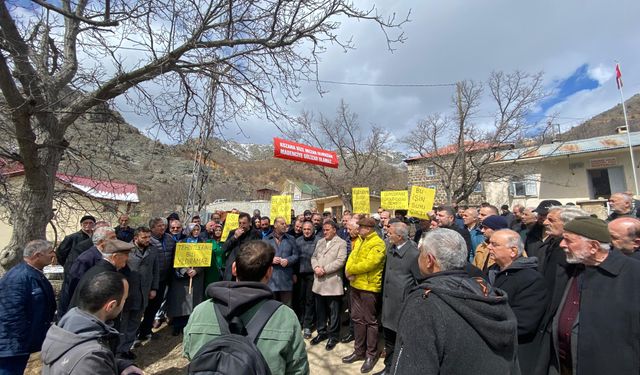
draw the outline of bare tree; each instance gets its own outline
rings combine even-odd
[[[507,164],[502,164],[499,168],[492,164],[502,151],[525,144],[527,140],[531,140],[534,133],[538,135],[538,142],[542,141],[539,136],[546,134],[546,129],[527,121],[527,115],[531,113],[534,106],[547,96],[543,88],[542,73],[531,74],[519,71],[511,73],[492,72],[487,83],[490,100],[494,109],[492,124],[481,126],[474,122],[474,117],[482,103],[485,85],[479,82],[463,81],[456,84],[456,93],[452,98],[453,113],[446,115],[436,113],[419,122],[414,130],[402,139],[403,143],[423,157],[435,168],[438,181],[445,192],[448,203],[457,203],[468,200],[478,183],[495,178],[502,178],[516,172]],[[528,147],[527,152],[533,151]]]
[[[404,21],[380,16],[375,9],[361,10],[347,0],[239,0],[235,1],[161,0],[91,2],[87,0],[33,1],[25,3],[0,1],[0,88],[2,95],[0,106],[0,132],[12,141],[0,146],[0,157],[19,162],[24,166],[24,181],[10,210],[14,230],[9,246],[0,252],[0,265],[7,269],[20,258],[22,245],[32,239],[44,238],[46,225],[51,218],[55,175],[65,151],[71,144],[64,136],[70,126],[94,107],[108,103],[120,96],[134,104],[137,112],[154,116],[156,126],[172,134],[191,135],[193,128],[188,126],[208,97],[202,93],[211,85],[216,85],[221,118],[236,118],[257,113],[269,118],[287,115],[279,103],[297,97],[299,80],[316,80],[317,58],[327,44],[336,44],[346,49],[352,48],[350,41],[341,39],[337,34],[341,22],[350,19],[366,20],[380,25],[389,45],[403,40],[402,33],[391,35]]]
[[[389,134],[380,127],[374,126],[367,132],[363,131],[358,122],[357,115],[351,111],[345,102],[341,101],[334,119],[330,119],[321,114],[317,120],[312,113],[306,112],[295,122],[283,129],[284,136],[295,141],[333,151],[337,153],[339,164],[338,169],[314,165],[310,166],[321,176],[325,188],[333,194],[339,195],[345,206],[351,209],[351,187],[369,187],[371,191],[379,191],[386,188],[399,187],[396,182],[403,180],[396,177],[402,173],[384,162],[383,155],[388,150],[389,140]]]

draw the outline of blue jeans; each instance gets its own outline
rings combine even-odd
[[[4,357],[0,357],[0,375],[22,375],[28,363],[29,355],[19,355],[21,356]]]

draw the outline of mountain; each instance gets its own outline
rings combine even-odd
[[[78,120],[68,131],[66,137],[71,145],[60,167],[61,173],[89,176],[98,178],[137,183],[141,202],[140,208],[147,214],[163,214],[185,204],[194,166],[196,142],[191,140],[175,145],[168,145],[151,139],[129,124],[115,111],[94,111]],[[322,187],[323,183],[318,174],[307,164],[273,158],[273,145],[267,145],[240,143],[235,141],[212,138],[205,147],[209,151],[203,171],[208,177],[204,194],[208,202],[218,199],[237,200],[256,199],[256,190],[267,187],[279,190],[286,178]],[[402,176],[406,168],[402,160],[407,157],[400,152],[389,151],[382,154],[385,162]],[[393,178],[397,182],[403,184],[402,178]]]
[[[581,124],[570,129],[562,134],[560,138],[564,141],[575,140],[616,134],[618,127],[625,125],[622,105],[618,104],[612,108],[595,116]],[[640,131],[640,94],[637,94],[625,101],[628,121],[632,132]]]

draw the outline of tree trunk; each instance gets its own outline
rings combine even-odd
[[[22,260],[24,247],[29,241],[37,239],[46,239],[46,226],[53,217],[53,202],[54,188],[58,167],[65,149],[55,116],[46,116],[41,119],[46,125],[40,124],[39,129],[54,129],[59,131],[43,134],[38,143],[35,136],[27,137],[18,140],[20,152],[25,171],[23,183],[19,193],[18,199],[11,213],[12,236],[8,245],[0,251],[0,275]],[[21,121],[29,122],[28,118]]]

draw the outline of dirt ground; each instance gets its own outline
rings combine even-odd
[[[144,343],[141,347],[134,349],[134,353],[138,356],[136,363],[147,374],[170,375],[177,375],[186,374],[188,362],[182,355],[182,336],[175,337],[171,335],[171,329],[164,325],[156,331],[157,335],[152,339]],[[360,374],[359,369],[363,362],[357,362],[353,364],[343,364],[340,359],[353,351],[353,343],[345,344],[339,343],[332,351],[326,352],[324,343],[316,346],[309,345],[309,340],[306,340],[307,350],[310,367],[310,373],[314,375],[333,375]],[[31,357],[25,375],[40,375],[41,364],[40,359],[40,353],[34,353]],[[384,366],[382,357],[376,365],[372,373],[382,370]]]

